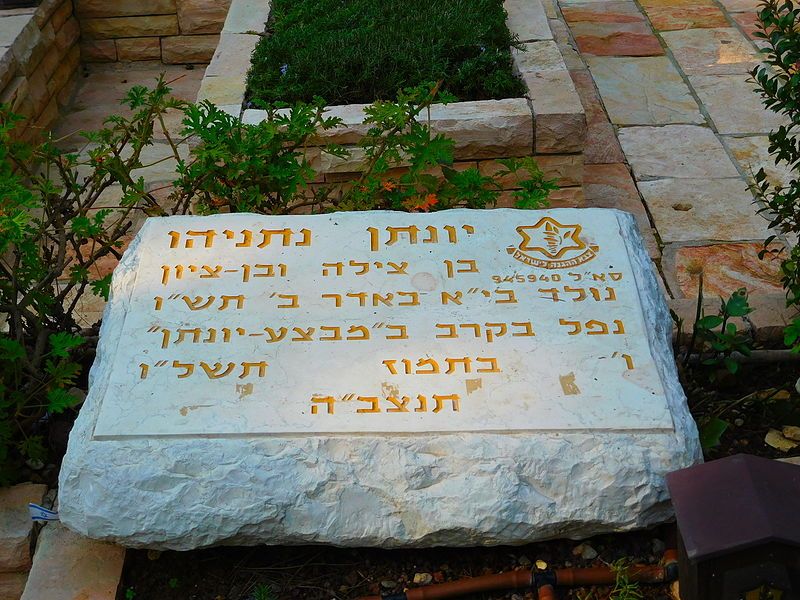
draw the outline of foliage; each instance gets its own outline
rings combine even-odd
[[[396,90],[431,80],[445,80],[444,89],[464,100],[498,99],[523,96],[523,85],[512,72],[510,49],[519,45],[506,26],[506,13],[500,0],[280,0],[273,0],[268,35],[262,38],[254,53],[249,79],[250,97],[263,101],[310,102],[319,95],[332,104],[366,103],[394,98]]]
[[[609,596],[610,600],[642,600],[644,596],[640,590],[638,582],[630,582],[629,571],[631,564],[629,559],[623,558],[614,562],[610,566],[615,575],[615,584]]]
[[[424,116],[432,102],[448,102],[451,98],[439,92],[436,84],[401,90],[395,102],[376,102],[365,109],[368,132],[352,152],[338,145],[323,146],[321,155],[313,143],[341,121],[324,115],[324,103],[320,98],[311,103],[298,103],[287,109],[277,104],[265,105],[263,121],[253,124],[246,124],[208,103],[187,107],[183,134],[199,141],[189,162],[181,161],[175,196],[171,203],[181,210],[187,210],[192,202],[195,211],[202,213],[228,211],[273,214],[380,209],[414,211],[434,211],[458,207],[481,208],[494,205],[502,191],[501,179],[511,176],[517,179],[519,188],[512,193],[517,208],[536,208],[545,206],[550,192],[556,188],[554,182],[547,180],[532,158],[501,160],[502,169],[491,175],[482,174],[476,167],[460,170],[454,168],[454,142],[443,135],[432,132]],[[352,170],[361,169],[361,175],[354,181],[323,184],[316,183],[318,163],[364,159]]]
[[[252,600],[274,600],[278,597],[274,593],[272,587],[268,584],[260,584],[255,587],[252,597]]]
[[[769,136],[769,151],[776,163],[796,172],[800,163],[800,141],[796,134],[800,118],[800,11],[791,0],[764,0],[758,5],[759,31],[754,34],[763,39],[766,45],[763,63],[751,71],[765,106],[784,117],[785,124],[772,131]],[[763,205],[759,211],[770,220],[770,226],[785,235],[792,236],[800,233],[800,181],[794,177],[785,185],[770,183],[763,168],[755,174],[752,188]],[[800,247],[795,245],[786,253],[782,250],[782,280],[787,296],[787,305],[800,305]],[[785,342],[796,352],[800,352],[800,320],[796,320],[786,331]],[[772,236],[766,242],[762,255],[777,253],[769,246],[776,236]]]
[[[706,315],[704,311],[703,274],[701,270],[698,279],[698,294],[695,317],[692,327],[692,332],[684,351],[682,366],[686,370],[692,363],[713,367],[723,367],[732,375],[736,374],[741,367],[735,355],[749,356],[752,351],[752,340],[746,332],[741,331],[731,319],[744,317],[752,312],[746,289],[742,288],[733,293],[727,300],[720,298],[720,306],[716,314]],[[721,418],[722,413],[733,406],[723,406],[719,412],[700,412],[698,406],[693,406],[693,412],[698,422],[700,443],[703,449],[707,451],[719,445],[722,436],[730,426],[729,422]],[[678,327],[677,347],[682,348],[684,344],[683,321],[673,311],[672,315]]]
[[[7,329],[0,334],[0,483],[12,481],[23,460],[31,464],[47,461],[46,423],[55,415],[68,411],[81,401],[73,392],[92,350],[75,319],[75,309],[88,292],[107,296],[111,277],[100,272],[101,260],[120,256],[125,235],[130,231],[137,212],[158,207],[155,199],[145,191],[145,182],[130,175],[141,163],[142,150],[152,142],[155,125],[162,124],[165,111],[182,106],[169,96],[168,86],[161,79],[153,90],[134,86],[122,101],[133,114],[129,117],[110,117],[101,131],[83,134],[87,142],[85,159],[76,154],[62,154],[52,139],[36,145],[13,140],[14,125],[20,120],[5,106],[0,106],[0,313],[6,315]],[[122,194],[117,206],[111,209],[106,198],[110,186],[119,184]]]
[[[734,318],[743,318],[754,310],[749,306],[746,288],[741,288],[732,294],[727,300],[720,298],[720,307],[717,314],[706,315],[704,310],[703,273],[700,272],[698,280],[698,294],[695,319],[690,337],[683,356],[683,367],[687,368],[693,360],[705,366],[723,366],[732,374],[736,374],[740,367],[735,357],[736,353],[749,357],[752,351],[752,340],[746,332],[739,330],[735,323],[730,321]],[[679,349],[683,346],[683,321],[673,311],[672,316],[678,327],[677,345]]]
[[[131,116],[109,116],[100,132],[81,132],[87,144],[82,153],[62,154],[53,140],[33,145],[12,140],[12,131],[19,118],[0,106],[0,314],[7,315],[8,330],[0,333],[0,484],[13,481],[25,460],[30,465],[48,461],[46,428],[54,416],[74,409],[81,399],[73,388],[85,385],[85,368],[93,356],[92,332],[82,330],[75,317],[80,302],[89,292],[108,297],[111,275],[101,268],[103,259],[119,258],[136,219],[171,214],[247,211],[265,214],[376,209],[427,211],[457,207],[482,208],[494,204],[501,191],[500,178],[514,176],[521,180],[514,197],[519,208],[533,208],[544,205],[553,186],[530,158],[507,160],[497,174],[483,175],[475,168],[457,171],[453,166],[453,141],[433,132],[420,116],[438,96],[437,84],[402,91],[396,102],[377,102],[366,109],[368,132],[357,150],[365,157],[364,173],[355,181],[318,186],[309,145],[339,122],[323,114],[323,102],[299,103],[285,110],[267,105],[265,121],[247,126],[209,103],[192,105],[174,99],[162,78],[152,90],[139,86],[132,88],[123,101]],[[143,168],[142,155],[158,128],[178,166],[173,190],[163,205],[135,172]],[[187,140],[173,140],[165,124],[166,111],[183,110],[184,135],[197,141],[188,160],[180,156],[179,145]],[[325,156],[346,160],[350,153],[342,147],[325,147]],[[120,191],[120,200],[108,200],[112,185]]]

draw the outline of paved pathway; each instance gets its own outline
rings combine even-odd
[[[747,73],[759,60],[754,39],[757,0],[561,0],[546,0],[551,18],[563,18],[569,27],[555,32],[585,107],[590,126],[586,157],[586,194],[588,204],[614,204],[639,214],[640,224],[648,218],[652,227],[648,237],[652,256],[659,264],[669,292],[674,298],[695,298],[698,268],[705,271],[706,295],[727,294],[744,285],[755,295],[779,299],[782,292],[777,261],[759,261],[757,254],[768,234],[766,219],[755,214],[756,207],[747,185],[747,174],[766,164],[772,181],[786,181],[787,173],[774,167],[767,154],[767,133],[779,123],[775,115],[763,108]]]

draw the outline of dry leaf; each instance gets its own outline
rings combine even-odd
[[[765,436],[765,443],[770,446],[783,452],[787,452],[797,447],[800,443],[791,440],[784,437],[780,431],[771,428]]]
[[[790,440],[800,442],[800,427],[794,426],[784,426],[782,429],[782,433],[784,437],[788,438]]]

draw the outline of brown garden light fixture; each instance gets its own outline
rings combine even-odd
[[[677,471],[666,476],[678,522],[680,595],[683,600],[758,600],[765,598],[787,600],[800,598],[800,466],[748,455],[742,454]]]

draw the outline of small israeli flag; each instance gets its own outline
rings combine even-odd
[[[28,508],[32,520],[37,522],[60,521],[58,512],[50,510],[33,503],[29,503]]]

